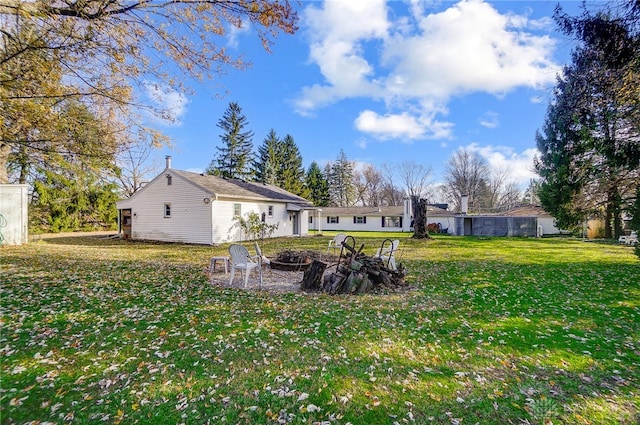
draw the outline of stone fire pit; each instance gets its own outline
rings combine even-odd
[[[311,255],[306,251],[288,251],[290,250],[280,252],[275,259],[270,260],[270,268],[275,270],[290,271],[303,271],[308,268],[312,261]]]
[[[275,270],[292,271],[305,271],[310,265],[314,259],[322,259],[321,253],[316,251],[302,251],[286,250],[280,252],[275,258],[270,260],[270,268]]]

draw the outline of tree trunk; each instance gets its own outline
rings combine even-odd
[[[431,237],[428,232],[427,227],[427,200],[419,198],[416,196],[412,197],[413,211],[413,223],[414,231],[413,238],[422,239],[430,239]]]

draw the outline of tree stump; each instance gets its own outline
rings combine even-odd
[[[305,291],[318,291],[322,290],[322,278],[325,270],[328,264],[318,260],[313,260],[310,266],[304,273],[302,282],[301,289]]]
[[[414,218],[413,216],[414,224],[414,233],[412,237],[418,239],[431,239],[431,235],[430,237],[427,226],[427,209],[428,207],[426,199],[422,199],[415,196],[412,198],[413,210]]]

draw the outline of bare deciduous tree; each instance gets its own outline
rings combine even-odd
[[[429,180],[432,173],[431,167],[427,167],[414,161],[403,161],[398,167],[398,174],[405,187],[406,195],[411,198],[416,196],[420,198],[428,199],[430,194],[429,190],[430,182]]]
[[[478,153],[465,149],[460,149],[455,152],[445,166],[444,173],[445,182],[442,188],[444,195],[454,206],[458,211],[461,207],[461,195],[468,195],[470,209],[476,209],[480,207],[480,200],[483,187],[489,178],[489,168],[487,164]]]
[[[359,202],[364,206],[382,206],[382,196],[383,178],[381,172],[371,164],[367,164],[363,166],[362,170],[356,170],[354,183],[358,194]]]

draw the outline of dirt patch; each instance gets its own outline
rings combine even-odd
[[[300,292],[300,286],[303,276],[303,271],[289,271],[273,270],[267,267],[262,271],[262,287],[260,284],[257,271],[253,270],[249,276],[247,290],[264,290],[272,292]],[[234,281],[230,286],[230,273],[225,274],[225,272],[216,270],[209,275],[211,284],[217,285],[223,287],[243,288],[244,283],[243,278],[240,273],[236,273],[234,277]]]

